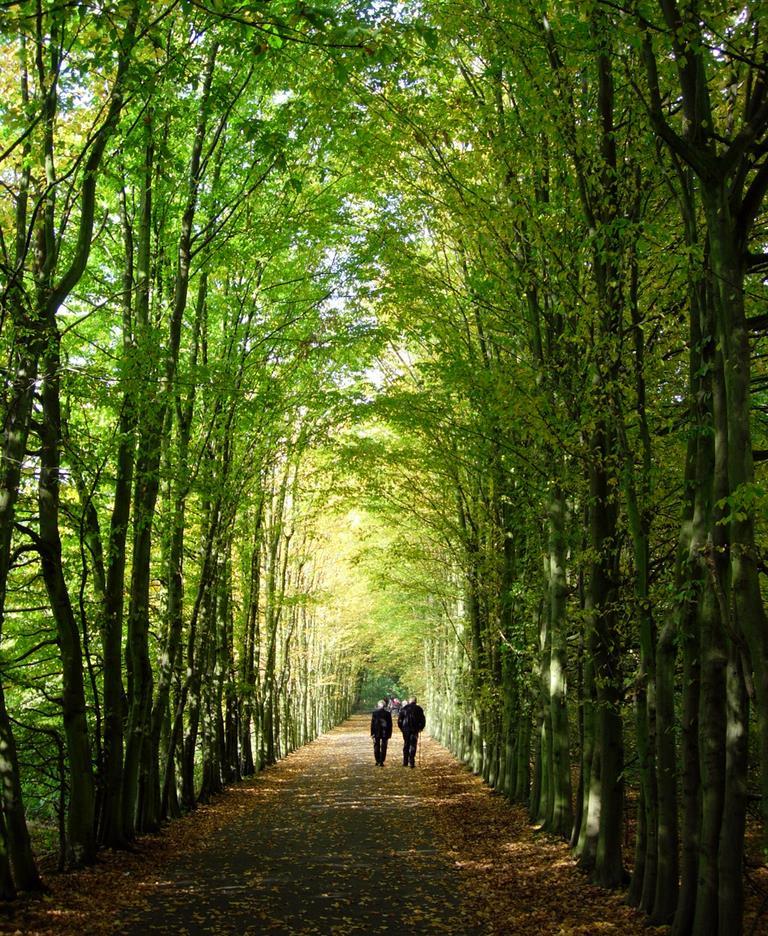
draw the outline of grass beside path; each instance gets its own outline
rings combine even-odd
[[[399,733],[395,731],[384,770],[374,767],[367,716],[356,717],[165,829],[161,835],[143,838],[132,853],[107,853],[96,867],[75,874],[52,877],[49,897],[16,906],[13,915],[0,924],[0,931],[57,936],[154,933],[374,934],[379,933],[527,934],[568,936],[600,934],[631,936],[649,933],[640,915],[623,905],[621,896],[590,886],[576,868],[565,844],[534,834],[522,809],[508,806],[434,741],[424,737],[420,768],[413,770],[401,767]]]

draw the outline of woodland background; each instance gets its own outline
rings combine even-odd
[[[528,802],[532,821],[568,839],[592,880],[609,888],[629,885],[629,900],[677,934],[737,934],[743,906],[745,828],[758,830],[768,808],[768,628],[764,608],[766,526],[766,191],[768,187],[768,50],[762,4],[695,0],[496,0],[335,2],[50,2],[0,2],[0,333],[3,433],[0,478],[0,895],[40,887],[38,857],[54,850],[61,866],[93,862],[98,847],[119,847],[307,741],[383,690],[425,692],[431,731],[508,798]]]

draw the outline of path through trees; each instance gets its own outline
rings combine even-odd
[[[388,690],[425,698],[435,737],[539,827],[569,843],[588,882],[617,892],[673,936],[741,936],[745,903],[757,896],[768,853],[768,489],[768,5],[747,0],[0,0],[0,905],[43,887],[52,867],[78,869],[208,802],[232,783],[273,764]]]
[[[647,932],[640,915],[597,887],[586,887],[564,844],[533,835],[522,811],[512,809],[433,741],[426,737],[419,768],[403,770],[395,743],[383,771],[373,765],[368,716],[358,716],[217,800],[194,818],[176,824],[158,841],[143,841],[137,856],[125,855],[105,867],[77,873],[75,894],[63,887],[23,922],[27,928],[55,936],[73,933],[105,934],[176,933],[203,934],[363,934],[417,932],[428,934],[506,934],[517,931],[547,935],[596,933],[633,936]]]
[[[179,932],[200,933],[364,933],[418,931],[457,934],[474,930],[461,908],[462,880],[447,856],[434,826],[438,818],[419,778],[399,765],[397,756],[390,756],[384,771],[375,771],[368,734],[369,720],[363,715],[281,762],[250,788],[250,803],[235,822],[226,819],[198,853],[181,856],[163,869],[162,881],[140,888],[140,909],[123,912],[118,930],[127,934]]]

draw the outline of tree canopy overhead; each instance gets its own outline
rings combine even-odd
[[[0,2],[0,334],[3,434],[0,473],[0,796],[0,895],[41,887],[37,859],[53,835],[62,866],[92,862],[99,847],[119,847],[290,751],[341,719],[373,685],[426,694],[432,732],[503,794],[528,803],[533,822],[569,840],[590,878],[605,887],[629,886],[629,901],[677,934],[735,934],[742,927],[745,828],[768,817],[768,624],[764,611],[767,291],[768,53],[763,5],[695,0],[487,0],[300,3],[176,0],[60,3]]]

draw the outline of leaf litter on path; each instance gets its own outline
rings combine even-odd
[[[15,904],[0,931],[57,936],[156,933],[200,934],[257,933],[358,936],[377,933],[494,934],[524,933],[539,936],[636,936],[649,933],[642,915],[623,904],[623,895],[592,886],[578,870],[565,843],[534,832],[523,808],[509,805],[432,740],[424,736],[420,767],[414,770],[400,767],[399,737],[393,737],[385,769],[374,767],[366,716],[357,716],[169,826],[158,835],[142,837],[131,852],[106,852],[94,868],[49,878],[50,895]]]

